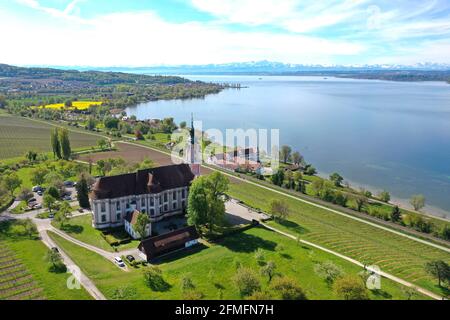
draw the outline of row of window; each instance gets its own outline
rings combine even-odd
[[[103,201],[100,205],[100,210],[102,213],[106,211],[106,206],[104,202]],[[120,211],[121,210],[120,201],[116,201],[116,211]],[[184,200],[186,197],[186,190],[182,188],[181,197]],[[126,204],[126,209],[129,209],[131,204],[132,205],[137,203],[134,201],[131,202]],[[177,200],[177,192],[173,192],[172,195],[172,200]],[[165,193],[164,196],[164,203],[168,202],[168,193]],[[141,198],[141,206],[144,207],[146,206],[145,202],[145,198]],[[150,207],[154,206],[154,199],[152,196],[150,199]],[[163,203],[163,198],[161,195],[160,198],[160,203]],[[175,210],[175,204],[173,204]]]

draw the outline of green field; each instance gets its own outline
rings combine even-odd
[[[355,259],[363,263],[377,265],[383,270],[435,292],[444,295],[448,294],[448,290],[438,287],[436,281],[430,278],[424,270],[424,264],[429,261],[439,259],[450,262],[450,254],[442,250],[429,246],[354,220],[341,216],[337,214],[248,183],[231,183],[229,193],[230,195],[243,201],[247,204],[265,211],[269,211],[269,204],[272,199],[281,199],[286,201],[290,208],[290,215],[287,221],[281,223],[270,222],[274,226],[295,235],[300,235],[301,238],[323,246]]]
[[[51,151],[50,140],[50,133],[54,126],[20,117],[4,114],[0,114],[0,159],[5,159],[23,156],[27,151],[32,150],[39,152],[46,152]],[[72,149],[83,147],[96,145],[97,141],[100,137],[93,135],[80,132],[69,132],[70,140]]]
[[[113,248],[102,236],[100,230],[95,229],[92,225],[92,217],[89,213],[89,215],[84,215],[71,218],[62,228],[57,222],[53,221],[52,225],[62,230],[74,238],[83,242],[90,244],[107,251],[114,252]],[[129,243],[118,246],[118,250],[124,250],[138,247],[139,241],[136,240]]]
[[[267,261],[275,261],[277,273],[295,278],[306,293],[309,299],[333,299],[337,298],[325,281],[315,274],[314,265],[319,262],[332,261],[339,266],[348,274],[357,274],[362,269],[350,263],[318,250],[305,246],[300,246],[294,241],[262,228],[254,228],[226,238],[218,244],[210,246],[199,246],[188,251],[183,251],[173,254],[159,265],[162,270],[165,281],[170,285],[166,291],[153,291],[144,284],[141,270],[130,268],[131,272],[124,272],[99,255],[69,242],[57,235],[50,232],[51,237],[82,269],[95,283],[107,298],[113,298],[115,289],[126,287],[136,289],[136,295],[132,296],[133,299],[182,299],[183,295],[180,286],[181,277],[188,275],[192,279],[197,291],[202,293],[204,299],[241,299],[240,295],[230,280],[235,273],[237,260],[245,266],[252,268],[258,274],[259,267],[254,257],[254,251],[260,247],[263,251]],[[377,292],[370,292],[370,299],[406,299],[400,286],[386,279],[382,279],[382,289]],[[268,279],[259,275],[262,288],[268,288]],[[425,299],[420,295],[415,295],[415,299]],[[283,250],[278,250],[277,245],[283,246]]]
[[[38,299],[61,300],[80,300],[91,299],[90,295],[82,288],[79,290],[68,290],[66,283],[69,273],[53,273],[48,271],[48,263],[44,260],[48,249],[39,239],[31,239],[25,236],[20,236],[16,233],[20,231],[20,227],[14,224],[0,223],[0,300],[5,299]]]

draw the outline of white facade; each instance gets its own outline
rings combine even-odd
[[[98,229],[102,229],[121,226],[125,225],[125,218],[127,213],[136,210],[148,214],[151,222],[157,222],[168,217],[182,213],[187,205],[188,191],[188,187],[182,187],[168,190],[159,193],[152,193],[107,199],[91,199],[91,206],[93,213],[93,226]]]

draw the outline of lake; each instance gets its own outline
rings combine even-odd
[[[442,82],[394,82],[371,80],[343,79],[327,77],[271,76],[184,76],[190,79],[211,82],[240,83],[248,88],[225,90],[218,94],[208,96],[203,99],[159,101],[144,103],[126,109],[128,115],[136,115],[138,119],[174,117],[176,122],[189,121],[192,111],[196,120],[203,120],[203,129],[216,128],[223,130],[227,128],[279,128],[281,144],[287,144],[298,151],[324,175],[337,171],[354,186],[362,186],[376,192],[386,188],[397,201],[405,204],[412,194],[425,194],[427,201],[427,210],[437,215],[444,215],[450,211],[450,85]]]

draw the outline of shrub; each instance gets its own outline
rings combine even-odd
[[[240,267],[237,271],[235,275],[233,276],[232,280],[234,284],[239,291],[242,296],[248,296],[252,294],[256,291],[260,291],[260,283],[258,279],[252,270],[244,267]]]
[[[315,273],[320,277],[324,279],[328,284],[332,284],[335,280],[343,274],[343,273],[342,269],[330,261],[326,261],[326,262],[316,264],[314,268]]]
[[[144,275],[144,280],[147,286],[153,290],[154,291],[164,291],[169,290],[170,286],[163,278],[161,269],[155,266],[149,266],[151,267],[145,269],[143,273]]]
[[[255,252],[254,256],[258,264],[260,265],[264,264],[265,259],[265,255],[263,250],[260,248],[258,248]]]
[[[338,279],[334,283],[333,288],[337,296],[345,300],[369,300],[367,290],[361,278],[349,275]]]
[[[308,300],[302,288],[298,285],[296,281],[290,278],[286,277],[279,277],[274,280],[271,287],[276,293],[280,299],[285,300]]]

